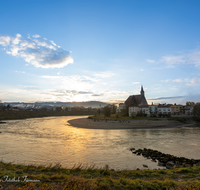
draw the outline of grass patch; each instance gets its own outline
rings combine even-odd
[[[23,182],[15,183],[10,183],[0,182],[0,188],[2,187],[5,189],[82,189],[86,190],[95,189],[106,189],[110,190],[119,189],[176,189],[200,189],[200,176],[199,178],[200,171],[200,167],[181,168],[177,168],[166,170],[125,170],[115,171],[110,169],[108,165],[102,168],[97,168],[93,165],[89,165],[84,166],[81,164],[74,165],[72,168],[64,168],[58,163],[54,165],[44,166],[24,165],[0,162],[0,178],[2,181],[5,180],[4,176],[9,176],[9,178],[19,177],[22,178],[25,176],[32,180],[40,180],[40,182],[34,183]]]

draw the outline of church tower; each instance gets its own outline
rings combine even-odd
[[[140,93],[144,98],[144,93],[143,86],[141,86],[141,90]]]

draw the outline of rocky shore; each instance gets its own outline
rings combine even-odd
[[[135,150],[135,148],[130,148],[130,151],[132,151],[132,153],[137,155],[140,156],[140,155],[148,159],[150,159],[154,162],[158,162],[158,166],[163,166],[167,168],[167,169],[174,168],[185,167],[189,167],[200,166],[200,159],[190,159],[183,157],[179,157],[168,154],[163,153],[156,150],[148,149],[147,148]]]
[[[70,123],[68,125],[79,128],[96,129],[159,129],[163,129],[181,127],[186,127],[194,125],[194,123],[182,123],[178,121],[164,119],[162,120],[147,120],[149,119],[143,120],[132,120],[108,119],[94,119],[82,118],[78,118],[80,119],[75,119],[67,121]]]

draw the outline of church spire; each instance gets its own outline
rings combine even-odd
[[[141,87],[141,91],[140,92],[142,96],[144,96],[144,92],[142,84]]]

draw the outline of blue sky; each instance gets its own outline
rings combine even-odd
[[[163,103],[184,103],[188,101],[198,102],[200,95],[200,8],[200,0],[169,0],[165,1],[155,0],[84,0],[65,1],[57,0],[28,0],[0,1],[0,89],[0,100],[7,102],[18,101],[22,102],[47,101],[88,101],[93,100],[113,102],[123,102],[129,95],[139,94],[141,85],[143,85],[148,102]]]

